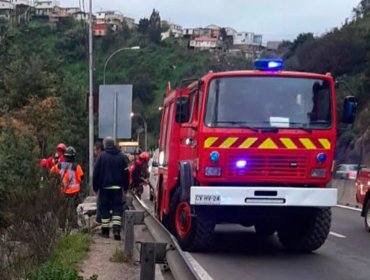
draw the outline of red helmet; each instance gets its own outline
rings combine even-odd
[[[150,157],[149,153],[147,152],[142,152],[139,156],[140,159],[145,161],[149,161]]]
[[[67,149],[67,148],[65,144],[61,143],[57,145],[57,149],[59,149],[63,151],[64,153]]]
[[[48,163],[46,159],[42,159],[40,162],[40,167],[42,168],[46,168],[48,165]]]

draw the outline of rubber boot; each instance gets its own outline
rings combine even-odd
[[[115,226],[113,227],[113,231],[114,239],[117,240],[121,240],[121,233],[120,235],[121,231],[121,228],[117,226]]]
[[[109,238],[109,228],[101,228],[101,236],[105,238]]]

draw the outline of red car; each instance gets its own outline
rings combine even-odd
[[[357,202],[363,205],[363,209],[361,215],[364,217],[366,230],[370,232],[370,168],[362,168],[359,173],[356,182],[356,198]]]

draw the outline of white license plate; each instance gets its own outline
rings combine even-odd
[[[217,205],[221,203],[221,196],[219,195],[195,195],[195,204],[203,204]]]

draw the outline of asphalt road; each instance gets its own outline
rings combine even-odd
[[[359,211],[334,207],[332,211],[333,215],[331,233],[323,246],[315,252],[308,254],[293,254],[285,252],[281,246],[276,235],[265,238],[257,236],[252,228],[247,228],[237,225],[217,225],[215,233],[216,241],[212,251],[205,253],[191,253],[195,266],[199,268],[201,274],[208,280],[239,280],[243,279],[260,280],[278,279],[287,280],[319,280],[323,279],[348,280],[370,280],[370,233],[365,231],[362,218]],[[153,206],[148,200],[144,199],[147,206]]]
[[[214,251],[206,253],[195,253],[191,254],[204,270],[209,274],[210,278],[231,280],[235,279],[277,279],[300,279],[304,280],[315,279],[342,279],[351,280],[370,279],[370,234],[364,230],[363,221],[359,212],[335,207],[333,211],[333,219],[331,233],[325,244],[318,250],[310,254],[290,254],[285,252],[280,245],[276,236],[265,238],[257,237],[253,230],[236,225],[225,225],[216,227],[216,241]]]

